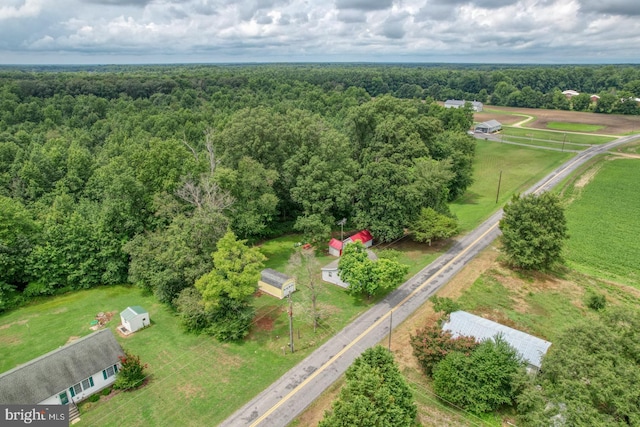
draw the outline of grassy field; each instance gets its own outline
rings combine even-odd
[[[614,138],[605,136],[580,134],[548,131],[535,129],[512,127],[505,126],[501,132],[503,136],[519,137],[528,138],[535,141],[536,140],[547,141],[562,143],[563,141],[567,144],[580,144],[597,145],[612,141]]]
[[[571,201],[566,212],[568,222],[570,238],[567,244],[565,255],[571,266],[575,269],[640,288],[640,273],[637,268],[640,257],[640,240],[637,233],[640,214],[640,197],[638,197],[637,185],[640,180],[640,159],[617,159],[593,165],[585,174],[594,174],[592,181],[587,184],[584,180],[575,180],[567,193]]]
[[[451,210],[458,217],[462,231],[469,231],[507,202],[513,194],[524,190],[539,180],[547,173],[574,155],[573,153],[540,150],[488,141],[478,140],[476,151],[476,161],[474,167],[474,182],[464,196],[454,202],[451,206]],[[499,179],[500,183],[500,195],[497,204],[496,199]],[[502,170],[502,179],[499,178]]]
[[[568,131],[577,132],[595,132],[604,128],[604,126],[579,123],[563,122],[559,122],[551,121],[547,123],[547,128],[554,130]]]

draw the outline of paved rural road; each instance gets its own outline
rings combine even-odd
[[[328,387],[341,376],[354,360],[366,349],[377,344],[387,337],[390,331],[390,325],[398,325],[410,315],[466,265],[475,255],[490,244],[499,235],[498,222],[502,215],[501,209],[472,232],[457,241],[452,248],[355,320],[248,403],[223,422],[221,426],[237,427],[241,426],[282,427],[290,423]],[[592,147],[582,152],[551,173],[533,186],[526,193],[546,191],[556,185],[586,161],[618,145],[640,138],[640,135],[621,138],[607,144]],[[404,342],[391,345],[409,345]]]

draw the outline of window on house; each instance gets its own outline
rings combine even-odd
[[[81,382],[82,386],[83,389],[86,390],[94,385],[92,377],[89,377]]]
[[[72,387],[73,391],[72,395],[73,394],[76,395],[81,393],[82,392],[82,388],[80,383],[79,383],[77,384],[76,384]]]
[[[115,375],[115,371],[114,367],[116,366],[111,366],[104,370],[103,371],[103,375],[104,379],[106,379],[114,375]]]

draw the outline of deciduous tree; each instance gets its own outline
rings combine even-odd
[[[327,411],[323,420],[319,423],[319,427],[360,427],[371,426],[390,427],[413,426],[417,411],[410,389],[401,374],[391,352],[382,346],[367,349],[346,371],[346,383],[341,390],[338,399],[333,403],[331,411]]]
[[[566,220],[563,209],[557,196],[546,192],[539,195],[531,194],[520,197],[515,194],[510,203],[505,206],[504,215],[500,222],[500,228],[503,234],[502,238],[504,250],[507,260],[512,266],[525,269],[547,269],[561,260],[561,253],[564,242],[568,238]]]
[[[194,285],[200,291],[206,310],[211,310],[213,318],[210,330],[215,337],[223,341],[239,339],[248,334],[250,325],[253,315],[253,308],[250,303],[250,298],[257,290],[261,271],[265,258],[258,248],[250,248],[246,245],[246,241],[238,240],[233,232],[229,231],[217,242],[217,249],[213,254],[213,270],[199,278]]]

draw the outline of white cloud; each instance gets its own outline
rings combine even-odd
[[[39,0],[25,0],[24,2],[12,5],[0,5],[0,21],[5,20],[19,18],[24,18],[35,17],[40,13],[41,9],[41,5]]]
[[[8,4],[0,8],[0,62],[10,63],[14,57],[45,57],[49,51],[82,62],[95,62],[98,55],[105,55],[123,62],[166,57],[167,62],[207,61],[277,61],[376,60],[502,62],[592,62],[638,62],[637,51],[640,35],[640,23],[633,19],[635,0],[274,0],[0,0]]]

